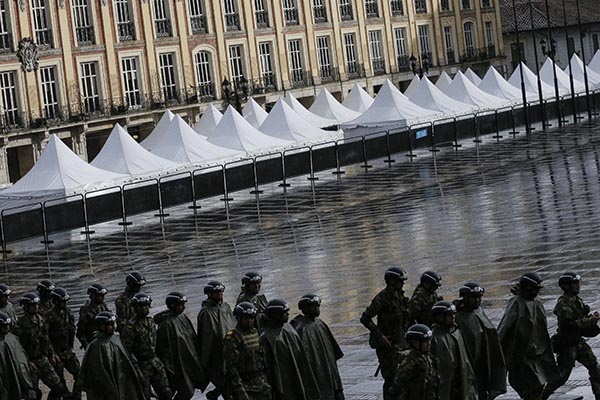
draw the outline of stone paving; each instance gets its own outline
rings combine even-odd
[[[9,283],[18,296],[44,278],[51,278],[71,291],[75,310],[83,303],[88,282],[99,281],[108,286],[110,307],[124,284],[124,272],[135,268],[143,272],[149,282],[144,290],[155,298],[153,313],[163,309],[162,300],[169,291],[177,289],[189,295],[188,312],[193,321],[201,304],[203,283],[214,277],[227,285],[226,300],[235,301],[242,273],[253,269],[264,275],[263,289],[269,298],[281,297],[294,305],[304,292],[318,293],[323,299],[322,318],[330,324],[347,355],[340,362],[347,400],[380,399],[381,379],[373,376],[376,368],[375,353],[368,347],[366,331],[358,322],[361,312],[383,284],[382,273],[388,266],[399,265],[409,270],[409,295],[423,270],[434,269],[443,275],[442,294],[448,299],[454,298],[461,283],[475,279],[487,288],[484,306],[494,322],[499,323],[513,283],[525,271],[539,270],[547,280],[541,295],[548,311],[550,328],[554,332],[556,323],[550,312],[560,292],[555,281],[562,270],[575,270],[583,276],[582,297],[596,308],[599,304],[596,295],[599,283],[600,227],[600,125],[587,124],[576,127],[504,138],[498,142],[487,137],[479,146],[466,140],[462,149],[445,148],[437,154],[421,151],[414,160],[397,153],[391,166],[377,160],[369,171],[357,166],[347,167],[343,176],[321,173],[317,182],[309,182],[305,177],[292,180],[290,189],[268,186],[261,196],[235,192],[229,205],[216,199],[201,202],[203,208],[195,213],[185,207],[171,210],[163,222],[149,214],[133,218],[134,225],[125,230],[114,222],[94,227],[96,232],[89,241],[78,232],[53,236],[55,243],[46,248],[33,240],[12,246],[13,254],[3,262],[0,281]],[[592,399],[586,371],[578,366],[561,393],[579,394]],[[502,399],[517,398],[512,391]]]

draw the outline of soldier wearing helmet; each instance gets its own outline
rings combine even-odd
[[[51,293],[56,287],[53,281],[46,279],[39,281],[37,285],[37,290],[40,298],[39,311],[40,315],[45,316],[52,310],[53,304]]]
[[[456,399],[467,400],[478,400],[478,396],[474,374],[462,333],[458,328],[455,321],[456,309],[455,305],[447,301],[438,301],[432,308],[432,315],[434,322],[432,333],[431,351],[438,361],[438,374],[440,378],[439,400],[452,400]]]
[[[480,400],[493,399],[506,392],[506,366],[496,327],[489,319],[481,306],[482,299],[486,290],[476,282],[470,281],[460,287],[459,292],[460,299],[454,302],[457,308],[456,319],[457,324],[462,334],[475,375],[476,385]]]
[[[265,370],[264,356],[259,344],[259,334],[255,326],[255,319],[257,315],[257,310],[254,304],[250,302],[239,302],[233,311],[237,321],[236,327],[227,333],[224,344],[225,369],[229,380],[229,392],[235,400],[271,400],[271,388],[267,381]]]
[[[308,361],[313,367],[321,395],[321,400],[344,400],[343,387],[338,368],[337,363],[344,355],[341,349],[326,323],[319,318],[320,314],[321,300],[319,296],[312,294],[306,294],[299,299],[298,307],[302,314],[295,317],[291,322],[292,325],[298,333],[302,341]]]
[[[226,287],[219,281],[211,280],[204,287],[204,292],[207,297],[202,303],[201,309],[197,317],[198,337],[198,346],[201,359],[201,363],[215,389],[208,392],[206,396],[208,400],[216,400],[220,395],[226,396],[226,384],[223,355],[223,344],[227,333],[236,326],[236,321],[232,311],[228,303],[223,301],[223,295]]]
[[[59,360],[54,366],[57,374],[65,385],[64,372],[64,368],[71,374],[76,382],[80,368],[80,364],[78,359],[73,350],[75,334],[76,328],[75,329],[74,317],[68,306],[68,302],[70,299],[68,292],[63,288],[58,287],[52,290],[51,297],[53,304],[46,316],[48,324],[50,341]],[[72,397],[78,399],[82,396],[75,389]]]
[[[422,324],[429,326],[433,325],[431,313],[432,308],[435,303],[444,299],[436,293],[441,285],[442,278],[439,274],[433,271],[426,271],[421,275],[419,284],[415,289],[409,303],[410,320]]]
[[[80,342],[83,349],[91,342],[97,329],[97,325],[95,321],[95,316],[100,312],[106,312],[110,311],[105,302],[105,297],[107,293],[107,289],[100,283],[94,283],[88,287],[87,292],[89,299],[80,309],[79,314],[79,320],[77,326],[76,336]]]
[[[406,333],[406,339],[410,348],[400,353],[398,357],[400,362],[396,371],[393,384],[390,388],[389,394],[390,398],[397,400],[411,400],[415,399],[424,400],[439,400],[440,380],[438,373],[438,363],[436,357],[430,353],[432,336],[432,332],[428,326],[421,324],[417,324],[411,326]]]
[[[140,292],[133,296],[130,302],[130,306],[133,310],[133,315],[121,329],[121,339],[126,348],[136,359],[143,378],[142,382],[147,398],[150,398],[151,386],[157,395],[159,400],[171,400],[173,394],[170,388],[163,362],[156,356],[156,343],[157,339],[156,324],[152,318],[148,316],[152,300],[147,294]]]
[[[557,355],[558,366],[561,377],[554,385],[555,389],[561,386],[568,380],[576,361],[588,369],[591,388],[596,400],[600,399],[600,369],[597,358],[589,345],[584,338],[597,336],[599,332],[598,322],[600,318],[598,311],[591,312],[590,307],[579,297],[581,276],[574,272],[564,272],[559,278],[558,283],[564,294],[559,299],[553,311],[557,317],[558,323],[557,333],[553,337],[554,350]]]
[[[260,346],[264,353],[268,381],[272,388],[272,395],[274,400],[316,400],[321,398],[313,367],[309,362],[300,338],[294,328],[288,323],[290,307],[286,301],[278,299],[274,299],[268,302],[265,311],[266,318],[265,325],[260,337]]]
[[[543,287],[541,275],[535,272],[529,272],[521,276],[518,286],[512,292],[514,297],[509,300],[506,310],[498,328],[498,333],[505,357],[508,371],[508,382],[523,399],[545,399],[549,397],[552,391],[552,384],[559,379],[558,369],[555,361],[548,329],[545,309],[542,302],[536,298]]]
[[[255,321],[256,326],[260,333],[261,326],[264,318],[264,311],[268,301],[265,295],[260,293],[262,281],[262,276],[255,272],[247,272],[242,278],[242,284],[241,291],[236,301],[236,305],[242,302],[248,302],[253,303],[257,311],[257,315]]]
[[[62,397],[71,398],[70,394],[67,390],[65,385],[62,383],[53,366],[57,364],[60,360],[56,354],[50,341],[47,320],[39,314],[39,305],[41,300],[36,293],[25,293],[19,301],[24,311],[24,315],[19,320],[16,327],[15,332],[24,348],[33,367],[34,377],[34,387],[37,389],[40,380],[51,389],[48,398],[56,400]]]
[[[2,371],[2,379],[0,382],[0,391],[4,399],[17,399],[36,400],[38,394],[34,387],[34,381],[28,357],[19,340],[14,334],[9,332],[13,322],[7,314],[0,312],[0,371]]]
[[[116,322],[116,316],[106,311],[101,311],[95,315],[94,320],[98,333],[87,347],[82,361],[80,374],[77,383],[77,389],[85,392],[88,400],[148,400],[141,384],[138,371],[118,335],[114,335]]]
[[[375,349],[379,362],[379,369],[384,380],[383,391],[384,400],[390,399],[388,392],[393,380],[395,369],[394,355],[399,351],[407,348],[405,333],[410,324],[409,313],[409,300],[404,294],[403,288],[407,277],[406,271],[397,267],[387,269],[384,276],[386,287],[376,295],[362,315],[360,321],[370,332],[369,345]],[[373,323],[373,318],[377,318],[377,323]]]
[[[4,284],[0,284],[0,312],[4,313],[10,318],[13,325],[18,321],[16,311],[13,305],[9,300],[12,292],[9,286]]]
[[[172,391],[177,393],[175,400],[190,400],[193,396],[196,389],[204,390],[208,384],[205,372],[200,362],[200,357],[197,350],[197,336],[191,321],[184,312],[187,299],[183,293],[177,292],[170,292],[164,301],[168,309],[154,316],[154,321],[158,324],[157,335],[156,354],[164,364]]]
[[[115,302],[117,321],[117,330],[120,330],[134,314],[130,306],[130,302],[134,295],[137,294],[146,283],[146,280],[140,272],[135,271],[128,273],[125,279],[126,283],[126,287],[123,293],[118,296]]]

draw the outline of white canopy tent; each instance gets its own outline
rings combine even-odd
[[[515,86],[517,89],[521,90],[521,80],[520,73],[521,67],[523,70],[523,80],[525,87],[526,92],[532,93],[537,95],[538,92],[537,75],[530,70],[527,66],[522,63],[517,66],[510,77],[508,81],[511,85]],[[544,99],[554,98],[554,88],[546,83],[542,81],[542,92]]]
[[[360,113],[350,109],[339,103],[331,93],[324,87],[323,87],[310,108],[309,111],[321,117],[331,120],[335,120],[339,124],[358,118]]]
[[[105,170],[126,175],[135,176],[140,176],[156,174],[170,171],[177,168],[177,164],[157,156],[151,153],[134,140],[120,125],[116,124],[113,129],[102,149],[90,164],[95,167]]]
[[[594,71],[595,72],[600,74],[600,49],[598,50],[597,50],[592,59],[588,65],[588,67]]]
[[[448,96],[458,101],[475,106],[481,109],[492,109],[501,107],[506,105],[509,103],[506,99],[495,96],[485,92],[479,88],[465,76],[462,72],[458,71],[454,79],[445,92]]]
[[[200,135],[204,137],[208,137],[214,130],[220,121],[223,115],[212,103],[210,103],[198,121],[194,126],[193,130]]]
[[[425,75],[420,81],[419,85],[409,97],[410,101],[424,108],[440,112],[449,115],[464,114],[473,111],[475,107],[471,105],[459,102],[448,96],[444,93],[429,80]]]
[[[285,95],[284,99],[292,109],[298,113],[301,117],[311,124],[319,128],[323,128],[337,125],[338,124],[336,120],[321,117],[311,112],[302,105],[295,97],[290,91]]]
[[[348,95],[342,104],[346,107],[354,111],[361,113],[365,111],[373,104],[374,100],[358,83],[355,83],[352,88]]]
[[[249,123],[230,105],[224,115],[212,134],[208,137],[208,141],[215,145],[230,149],[237,152],[242,152],[249,156],[283,148],[290,146],[294,142],[267,135],[255,128]]]
[[[516,103],[522,102],[522,93],[520,89],[508,83],[492,65],[491,65],[478,88],[492,95],[512,101]],[[531,98],[535,97],[535,94],[526,92],[526,97]]]
[[[153,130],[150,134],[144,141],[149,146],[153,146],[156,144],[157,138],[161,137],[164,132],[169,126],[175,116],[170,110],[166,110],[161,118]]]
[[[289,141],[293,141],[301,143],[315,143],[338,134],[336,132],[326,131],[316,127],[310,124],[306,121],[298,114],[280,97],[259,129],[263,132],[270,136]]]
[[[477,86],[481,83],[482,79],[469,67],[468,67],[464,74],[467,78]]]
[[[242,111],[243,117],[254,127],[258,129],[262,124],[266,118],[267,118],[268,114],[251,96]]]
[[[240,156],[240,152],[218,146],[211,143],[205,138],[199,135],[180,117],[176,116],[166,132],[160,138],[154,147],[147,147],[145,141],[140,144],[157,156],[181,164],[199,164],[233,158]]]
[[[580,82],[584,85],[584,91],[585,89],[585,76],[587,73],[588,83],[589,89],[594,89],[600,87],[600,73],[595,72],[592,68],[587,67],[584,75],[584,62],[580,59],[576,53],[574,53],[571,59],[571,63],[573,70],[573,75],[574,79]],[[565,73],[569,76],[569,65],[565,69]]]
[[[404,96],[410,97],[414,92],[420,85],[420,80],[421,80],[417,74],[415,74],[412,79],[410,83],[404,92]]]
[[[103,170],[86,163],[68,148],[56,135],[52,133],[46,147],[40,157],[27,174],[20,179],[12,186],[0,191],[0,197],[4,198],[62,196],[120,184],[130,177]]]
[[[437,87],[444,92],[452,82],[452,78],[444,71],[442,71],[436,82],[436,87]]]
[[[539,72],[541,80],[545,83],[552,87],[554,92],[554,77],[553,64],[552,60],[548,57]],[[557,65],[556,66],[556,75],[559,88],[559,93],[562,95],[567,95],[571,93],[570,86],[570,79],[568,74]],[[584,85],[581,82],[574,80],[574,84],[575,92],[578,92],[584,89]]]

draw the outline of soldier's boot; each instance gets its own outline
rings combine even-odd
[[[71,400],[72,398],[72,394],[68,391],[67,387],[63,383],[59,383],[59,384],[52,388],[49,393],[47,399],[48,400]]]
[[[157,391],[157,396],[158,400],[172,400],[173,398],[173,394],[170,388],[169,387],[165,387],[158,390]]]
[[[592,365],[588,367],[589,377],[591,388],[596,400],[600,400],[600,366],[597,362]]]
[[[207,400],[218,400],[218,399],[221,394],[220,390],[218,389],[214,389],[206,393],[206,396]]]

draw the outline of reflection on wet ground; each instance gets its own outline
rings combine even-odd
[[[433,269],[443,275],[442,294],[449,299],[454,298],[461,283],[475,279],[487,288],[484,305],[494,322],[499,322],[512,285],[521,273],[537,269],[548,280],[541,296],[550,312],[558,296],[557,275],[564,270],[577,270],[583,277],[582,296],[594,305],[600,272],[597,267],[600,250],[600,213],[597,206],[600,202],[600,126],[588,125],[556,131],[523,134],[497,142],[490,139],[476,147],[472,143],[457,151],[447,147],[433,157],[425,151],[412,161],[403,154],[395,155],[396,163],[373,162],[374,168],[367,170],[359,166],[347,167],[345,175],[319,174],[320,180],[312,183],[304,177],[292,180],[290,189],[270,185],[260,197],[238,192],[228,206],[216,199],[205,201],[196,214],[185,207],[172,210],[162,223],[152,215],[138,216],[126,231],[115,223],[94,227],[97,233],[88,241],[78,234],[55,236],[56,243],[45,249],[35,241],[18,244],[15,254],[4,261],[0,281],[9,283],[18,296],[44,278],[51,278],[72,292],[74,310],[84,302],[87,285],[95,281],[108,285],[110,306],[124,285],[124,271],[141,270],[149,281],[145,289],[155,299],[153,312],[161,310],[165,294],[176,289],[189,295],[188,311],[193,320],[201,304],[203,284],[210,279],[219,279],[227,286],[226,299],[232,303],[237,295],[242,274],[252,269],[264,275],[263,289],[269,298],[279,297],[290,301],[294,310],[297,299],[306,292],[317,293],[323,298],[322,318],[329,323],[346,351],[341,367],[348,399],[380,399],[381,380],[372,376],[376,368],[374,352],[368,348],[365,331],[357,321],[365,306],[383,285],[382,272],[390,265],[399,265],[409,270],[409,293],[424,270]],[[586,372],[578,367],[563,392],[573,390],[588,394]],[[555,319],[549,314],[551,330],[555,330]]]

